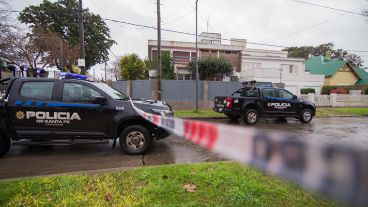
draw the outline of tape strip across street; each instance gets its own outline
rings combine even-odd
[[[204,122],[156,115],[145,112],[136,107],[131,100],[132,106],[137,113],[147,120],[158,126],[214,152],[219,153],[230,159],[255,167],[269,174],[293,181],[312,191],[320,193],[338,201],[357,206],[368,206],[368,152],[360,152],[347,147],[335,145],[329,145],[314,141],[309,140],[295,135],[287,135],[271,131],[262,130]]]

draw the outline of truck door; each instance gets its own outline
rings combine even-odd
[[[296,113],[296,99],[292,98],[295,96],[293,94],[286,90],[282,89],[275,89],[275,93],[277,100],[278,105],[277,108],[279,113],[288,114],[292,114]]]
[[[19,137],[30,137],[34,136],[38,138],[47,137],[52,136],[57,127],[47,124],[45,120],[50,120],[50,117],[54,116],[55,109],[47,106],[47,103],[51,103],[55,101],[55,81],[51,80],[43,80],[29,80],[25,81],[19,80],[14,83],[11,89],[8,102],[8,109],[7,111],[10,121]]]
[[[265,115],[268,115],[273,114],[277,112],[273,106],[273,105],[275,102],[275,93],[273,88],[265,88],[261,90],[262,92],[262,104]]]
[[[53,106],[57,108],[58,112],[62,112],[67,114],[67,121],[65,125],[62,130],[57,133],[61,136],[66,136],[70,135],[74,136],[78,135],[82,137],[97,137],[106,138],[109,131],[111,121],[107,118],[109,114],[108,105],[98,104],[92,103],[96,97],[104,97],[102,93],[98,90],[85,83],[80,82],[66,81],[62,85],[61,99],[60,103],[53,104]]]

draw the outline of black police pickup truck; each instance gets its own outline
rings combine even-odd
[[[233,93],[231,97],[217,96],[214,100],[214,106],[213,110],[220,113],[223,113],[231,119],[236,120],[243,117],[244,122],[250,125],[255,125],[260,117],[273,117],[278,118],[293,117],[298,119],[303,123],[309,123],[315,115],[316,107],[314,103],[304,100],[298,98],[287,90],[270,87],[258,87],[246,86]]]
[[[91,140],[103,140],[112,139],[114,147],[118,137],[121,149],[128,154],[142,154],[150,147],[154,138],[161,139],[170,135],[166,130],[157,127],[144,119],[137,114],[132,107],[128,97],[103,83],[82,80],[68,79],[26,78],[1,79],[0,82],[3,87],[6,82],[6,89],[1,92],[0,103],[0,157],[7,153],[11,145],[11,141],[26,141],[40,143],[64,140],[69,140],[73,142]],[[137,107],[149,113],[167,116],[172,116],[173,114],[171,107],[161,102],[141,100],[142,101],[135,100],[134,103]]]

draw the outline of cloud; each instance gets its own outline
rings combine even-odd
[[[199,32],[207,30],[207,21],[209,16],[209,31],[222,33],[224,38],[244,38],[253,42],[266,42],[287,46],[316,45],[328,42],[333,42],[337,48],[363,50],[368,50],[368,45],[365,40],[368,33],[368,18],[349,14],[344,15],[328,22],[282,39],[275,40],[286,35],[332,18],[344,13],[303,4],[290,0],[199,0]],[[156,0],[104,0],[89,0],[84,2],[84,6],[105,18],[109,18],[152,26],[156,26]],[[108,22],[107,23],[111,31],[111,36],[118,44],[113,46],[112,50],[116,56],[131,53],[136,53],[142,57],[147,57],[147,39],[156,39],[157,31],[150,29],[144,29],[132,26]],[[195,14],[194,10],[195,0],[161,0],[162,23],[164,28],[195,33]],[[368,2],[364,0],[307,0],[311,2],[347,10],[353,10],[363,6],[368,10]],[[194,41],[196,37],[166,32],[162,32],[162,40]],[[42,0],[13,0],[10,5],[16,9],[21,9],[30,4],[38,4]],[[368,53],[356,53],[364,58],[366,66],[368,64]],[[275,49],[275,48],[247,45],[252,48],[264,48]],[[171,20],[176,20],[168,24],[164,24]],[[111,55],[109,59],[115,59]],[[101,69],[102,66],[95,66]]]

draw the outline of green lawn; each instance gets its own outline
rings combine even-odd
[[[224,117],[226,116],[222,113],[219,113],[214,111],[211,109],[200,109],[199,111],[191,110],[175,110],[175,115],[176,117],[185,118],[192,117],[190,118],[197,117]]]
[[[317,117],[321,117],[340,116],[344,116],[348,115],[355,116],[368,116],[368,108],[317,108]]]
[[[368,108],[317,108],[317,117],[321,117],[340,116],[348,115],[359,116],[368,116]],[[197,112],[194,110],[176,110],[175,112],[175,116],[177,117],[184,118],[188,118],[199,117],[197,118],[204,117],[225,117],[225,115],[221,113],[214,112],[213,110],[209,109],[202,109]]]
[[[0,181],[0,206],[242,206],[335,206],[332,202],[304,191],[295,185],[265,175],[255,170],[233,162],[221,162],[217,163],[189,164],[172,165],[140,168],[124,171],[92,175],[75,175],[34,178],[28,178],[17,180]],[[188,192],[183,186],[191,184],[195,192]]]

